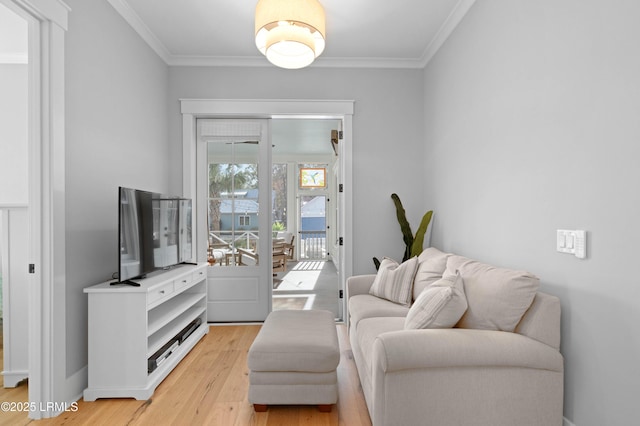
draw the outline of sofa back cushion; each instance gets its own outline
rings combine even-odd
[[[419,266],[415,277],[413,289],[413,300],[417,299],[424,289],[442,278],[447,264],[447,258],[451,256],[451,254],[443,252],[434,247],[429,247],[422,252],[418,257]]]
[[[453,255],[448,258],[445,275],[459,273],[463,277],[465,293],[469,307],[456,326],[462,328],[495,330],[513,332],[526,311],[530,307],[539,287],[539,278],[528,272],[496,267],[460,256]]]

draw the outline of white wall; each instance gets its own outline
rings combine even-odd
[[[355,100],[355,112],[353,118],[353,172],[354,188],[346,188],[353,191],[354,209],[354,273],[375,272],[372,257],[388,256],[402,259],[404,247],[390,194],[397,191],[403,201],[412,225],[416,228],[423,214],[422,205],[423,182],[421,175],[423,150],[422,137],[423,98],[422,94],[423,80],[421,70],[388,70],[309,68],[295,71],[279,69],[274,67],[246,68],[170,67],[170,124],[171,158],[181,159],[182,120],[178,100],[182,98],[257,99]],[[181,190],[181,163],[176,162],[172,170],[172,192]]]
[[[0,204],[19,204],[26,205],[28,201],[28,125],[27,119],[28,113],[28,84],[27,76],[28,69],[26,64],[0,64]],[[24,30],[26,32],[26,22]]]
[[[640,3],[632,1],[482,0],[475,5],[425,71],[425,129],[427,149],[424,172],[426,187],[423,203],[437,212],[432,243],[440,248],[500,265],[531,270],[541,278],[542,290],[562,298],[562,352],[565,357],[565,417],[577,426],[626,425],[637,422],[640,375],[640,333],[635,329],[640,322],[640,285],[634,266],[638,260],[637,240],[640,236],[640,166],[640,56],[638,52]],[[588,257],[585,261],[555,251],[556,228],[588,230]]]
[[[168,68],[106,1],[66,0],[71,9],[66,40],[66,260],[66,373],[68,377],[87,365],[87,298],[82,288],[110,279],[117,270],[118,253],[117,190],[119,185],[167,193],[169,188],[168,111]]]

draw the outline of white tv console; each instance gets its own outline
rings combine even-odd
[[[181,265],[167,271],[151,274],[146,279],[134,280],[140,284],[138,288],[124,284],[110,285],[112,281],[85,288],[84,292],[88,294],[88,386],[84,391],[84,401],[94,401],[98,398],[132,397],[138,400],[149,399],[157,387],[208,331],[206,306],[207,292],[206,273],[207,263],[195,265]],[[181,344],[175,345],[171,353],[159,363],[156,369],[148,374],[148,360],[198,317],[202,322]]]

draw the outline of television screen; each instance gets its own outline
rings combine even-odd
[[[123,282],[136,278],[140,278],[151,272],[161,269],[165,269],[191,259],[192,255],[191,228],[191,200],[177,197],[169,197],[161,194],[129,188],[119,187],[119,261],[118,282]]]

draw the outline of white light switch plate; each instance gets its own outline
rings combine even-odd
[[[559,252],[573,254],[577,257],[583,259],[586,257],[586,231],[582,230],[557,230],[557,251]]]
[[[575,255],[577,257],[583,259],[586,257],[586,231],[582,230],[576,230],[575,233],[574,243]]]

